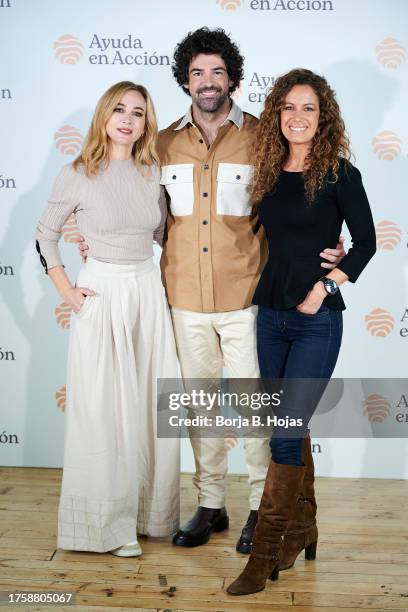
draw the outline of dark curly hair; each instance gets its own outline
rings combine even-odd
[[[243,77],[243,66],[244,58],[240,53],[238,45],[232,41],[222,28],[218,28],[211,30],[207,27],[203,27],[193,32],[189,32],[186,36],[176,47],[174,54],[174,62],[172,66],[173,75],[180,86],[184,85],[188,82],[189,74],[189,67],[193,58],[200,54],[211,54],[220,55],[225,63],[229,79],[233,82],[228,92],[231,94],[235,91]],[[184,91],[190,96],[189,90],[183,87]]]
[[[312,201],[325,182],[327,175],[331,176],[330,182],[336,182],[338,178],[338,171],[341,158],[350,159],[351,155],[349,141],[339,107],[333,90],[328,84],[325,78],[306,69],[296,68],[278,78],[266,99],[264,108],[256,128],[253,148],[254,174],[250,197],[254,203],[258,203],[266,192],[273,189],[276,184],[283,165],[289,156],[289,145],[281,130],[280,117],[286,95],[297,85],[308,85],[313,89],[319,100],[320,117],[317,130],[312,142],[310,152],[306,158],[307,168],[304,172],[305,190],[308,200]]]

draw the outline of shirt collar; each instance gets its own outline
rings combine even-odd
[[[242,128],[244,120],[243,112],[239,106],[231,98],[232,105],[229,113],[225,120],[220,127],[225,125],[229,122],[233,122],[239,130]],[[174,129],[174,131],[178,131],[184,128],[189,124],[194,126],[192,115],[191,108],[190,106],[187,112],[180,122]]]

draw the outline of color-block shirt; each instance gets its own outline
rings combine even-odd
[[[159,134],[158,149],[161,165],[161,183],[165,188],[168,200],[167,239],[164,244],[161,262],[162,273],[170,305],[179,308],[199,312],[221,312],[241,309],[249,306],[266,257],[266,243],[263,230],[256,215],[252,213],[248,190],[252,172],[250,156],[250,145],[257,119],[241,110],[233,101],[231,110],[224,123],[220,126],[215,140],[208,149],[198,128],[194,124],[190,110],[181,118]]]

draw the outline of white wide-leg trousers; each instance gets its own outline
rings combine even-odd
[[[78,275],[77,286],[90,288],[96,292],[96,296],[86,297],[81,312],[72,315],[68,364],[64,467],[58,519],[58,546],[63,549],[106,552],[134,540],[137,533],[155,536],[165,536],[177,530],[179,525],[179,439],[157,439],[156,434],[157,413],[156,396],[156,378],[177,378],[177,360],[171,320],[159,272],[151,259],[131,265],[116,265],[89,259]]]

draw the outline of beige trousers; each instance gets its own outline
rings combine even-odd
[[[154,536],[167,536],[179,528],[179,440],[157,438],[157,378],[174,378],[178,376],[176,351],[170,315],[159,272],[151,259],[131,265],[116,265],[89,259],[78,275],[77,285],[93,289],[97,295],[86,298],[80,313],[72,315],[68,364],[64,466],[58,520],[58,546],[62,549],[105,552],[135,540],[136,532]]]
[[[173,308],[171,310],[178,355],[183,378],[221,378],[224,365],[231,378],[259,378],[259,372],[256,345],[256,307],[252,306],[245,309],[221,313],[199,313]],[[198,490],[198,504],[210,508],[221,508],[225,505],[226,485],[226,478],[228,467],[228,449],[223,438],[204,438],[190,437],[197,469],[192,481]],[[244,445],[250,485],[249,503],[251,511],[258,509],[264,486],[266,474],[271,458],[268,438],[244,438]]]

